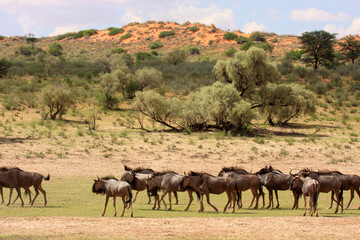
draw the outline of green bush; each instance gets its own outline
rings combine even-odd
[[[134,80],[130,80],[130,81],[125,87],[125,95],[124,97],[128,99],[133,99],[135,96],[136,90],[137,92],[140,88],[140,83],[138,81]]]
[[[292,60],[285,58],[282,59],[280,64],[277,64],[277,68],[279,72],[283,75],[287,75],[291,73],[292,73],[292,72],[294,68],[292,61]]]
[[[187,57],[186,53],[183,49],[177,48],[176,49],[170,52],[166,55],[164,59],[165,61],[166,62],[170,64],[176,65],[185,61]]]
[[[157,56],[159,55],[158,51],[154,50],[152,50],[151,53],[152,55]]]
[[[129,38],[133,35],[130,33],[128,33],[120,37],[120,41],[121,41],[125,39]]]
[[[321,94],[321,95],[326,93],[327,89],[327,87],[321,82],[317,82],[317,84],[316,82],[314,86],[314,90],[317,94]]]
[[[8,72],[11,65],[11,63],[7,60],[5,58],[1,58],[3,59],[0,59],[0,78],[2,78],[7,75]]]
[[[57,56],[61,56],[63,53],[63,49],[60,43],[56,42],[52,43],[49,47],[48,52],[50,55]]]
[[[245,43],[240,47],[240,50],[246,51],[252,47],[253,46],[253,42],[251,41],[249,41]]]
[[[276,38],[274,38],[272,39],[271,40],[272,43],[277,43],[278,41],[278,39]]]
[[[173,31],[164,31],[160,32],[159,36],[160,38],[164,38],[170,36],[175,35],[175,31],[171,30]]]
[[[0,35],[0,40],[4,40],[6,38],[2,35]]]
[[[48,85],[42,91],[41,95],[42,99],[42,103],[44,111],[43,116],[44,119],[47,119],[48,115],[53,120],[57,118],[57,116],[59,116],[60,120],[65,113],[66,113],[69,108],[75,104],[75,100],[74,95],[69,89],[62,86]]]
[[[303,55],[304,51],[305,50],[292,50],[288,52],[290,55],[291,53],[291,55],[295,61],[296,61],[300,60],[302,55]]]
[[[144,52],[137,52],[136,54],[135,52],[136,63],[139,63],[148,59],[151,59],[153,57],[150,53]]]
[[[189,50],[189,54],[192,55],[199,55],[200,53],[200,52],[199,48],[195,47],[190,47]]]
[[[122,48],[116,48],[111,50],[111,54],[120,54],[125,53],[128,51]]]
[[[233,40],[239,37],[238,36],[238,35],[232,32],[228,32],[224,34],[224,39],[227,40]]]
[[[226,51],[225,50],[225,55],[229,57],[233,57],[234,55],[237,51],[236,49],[232,47],[232,48]]]
[[[189,29],[190,31],[195,32],[199,31],[199,28],[196,26],[191,27]]]
[[[44,53],[44,50],[42,48],[33,46],[34,45],[29,45],[31,46],[19,46],[15,53],[19,55],[27,56],[28,57],[32,55],[35,55],[39,53]]]
[[[150,49],[155,49],[160,48],[164,46],[163,43],[160,42],[160,41],[156,41],[149,44],[149,46]]]
[[[56,40],[60,41],[61,40],[65,39],[66,38],[71,38],[77,33],[72,32],[71,33],[67,33],[56,36]]]
[[[239,44],[243,44],[249,41],[249,38],[248,38],[241,36],[235,39],[235,41]]]
[[[301,78],[305,78],[308,72],[307,68],[303,66],[295,66],[294,71],[294,73],[300,77]]]
[[[113,28],[109,29],[109,35],[112,36],[116,35],[120,33],[123,33],[125,30],[122,28]]]
[[[91,29],[87,30],[83,30],[78,32],[73,35],[73,38],[76,39],[83,37],[88,37],[94,35],[98,33],[98,30],[94,29]]]
[[[261,42],[256,46],[259,48],[261,48],[265,50],[266,52],[271,53],[272,53],[272,52],[274,48],[274,46],[267,42]]]
[[[265,34],[258,31],[254,32],[249,36],[251,37],[249,37],[251,41],[267,42],[266,41]]]

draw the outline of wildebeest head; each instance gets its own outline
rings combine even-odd
[[[92,192],[98,194],[105,194],[105,185],[103,180],[98,177],[98,179],[94,180],[94,182],[92,188]]]

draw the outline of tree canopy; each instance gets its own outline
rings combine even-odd
[[[360,57],[360,41],[355,38],[355,37],[351,35],[347,35],[343,40],[343,42],[339,42],[340,47],[341,47],[340,51],[344,54],[345,58],[349,60],[354,64],[355,60]]]
[[[336,34],[332,34],[322,30],[320,31],[304,32],[299,38],[302,45],[302,48],[304,51],[303,61],[312,65],[316,71],[320,65],[326,65],[333,61],[334,57],[334,52],[333,47],[335,43]]]

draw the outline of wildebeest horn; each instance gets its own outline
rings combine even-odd
[[[97,180],[100,180],[99,176],[97,174]]]
[[[291,169],[289,173],[291,176],[295,176],[297,174],[292,174],[292,170]]]

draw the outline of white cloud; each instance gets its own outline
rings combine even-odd
[[[278,16],[279,12],[278,10],[273,8],[270,6],[268,6],[266,10],[270,15],[272,19],[272,20],[276,21],[280,21],[281,19],[279,15]]]
[[[341,26],[333,25],[329,24],[324,27],[324,30],[329,32],[332,33],[336,33],[338,34],[337,37],[340,38],[350,34],[354,35],[359,34],[360,34],[360,18],[356,18],[352,21],[351,25],[346,28],[344,26],[340,25]]]
[[[140,16],[136,16],[136,15],[135,11],[134,11],[130,9],[126,9],[126,11],[124,15],[122,16],[121,20],[126,23],[135,22],[141,22],[142,20],[142,19]]]
[[[346,14],[341,12],[337,13],[330,12],[315,8],[310,8],[306,9],[297,9],[292,11],[291,14],[291,19],[295,21],[301,21],[318,22],[331,21],[340,22],[344,22],[350,20],[350,16]]]
[[[50,33],[49,36],[55,36],[66,33],[73,32],[78,32],[80,30],[85,29],[91,27],[88,25],[70,25],[72,26],[68,26],[56,27],[54,31],[55,32]]]
[[[253,22],[249,23],[245,23],[244,27],[243,27],[242,31],[246,33],[251,33],[256,31],[260,31],[262,32],[267,31],[267,29],[268,27],[263,24],[260,24],[256,22]]]

